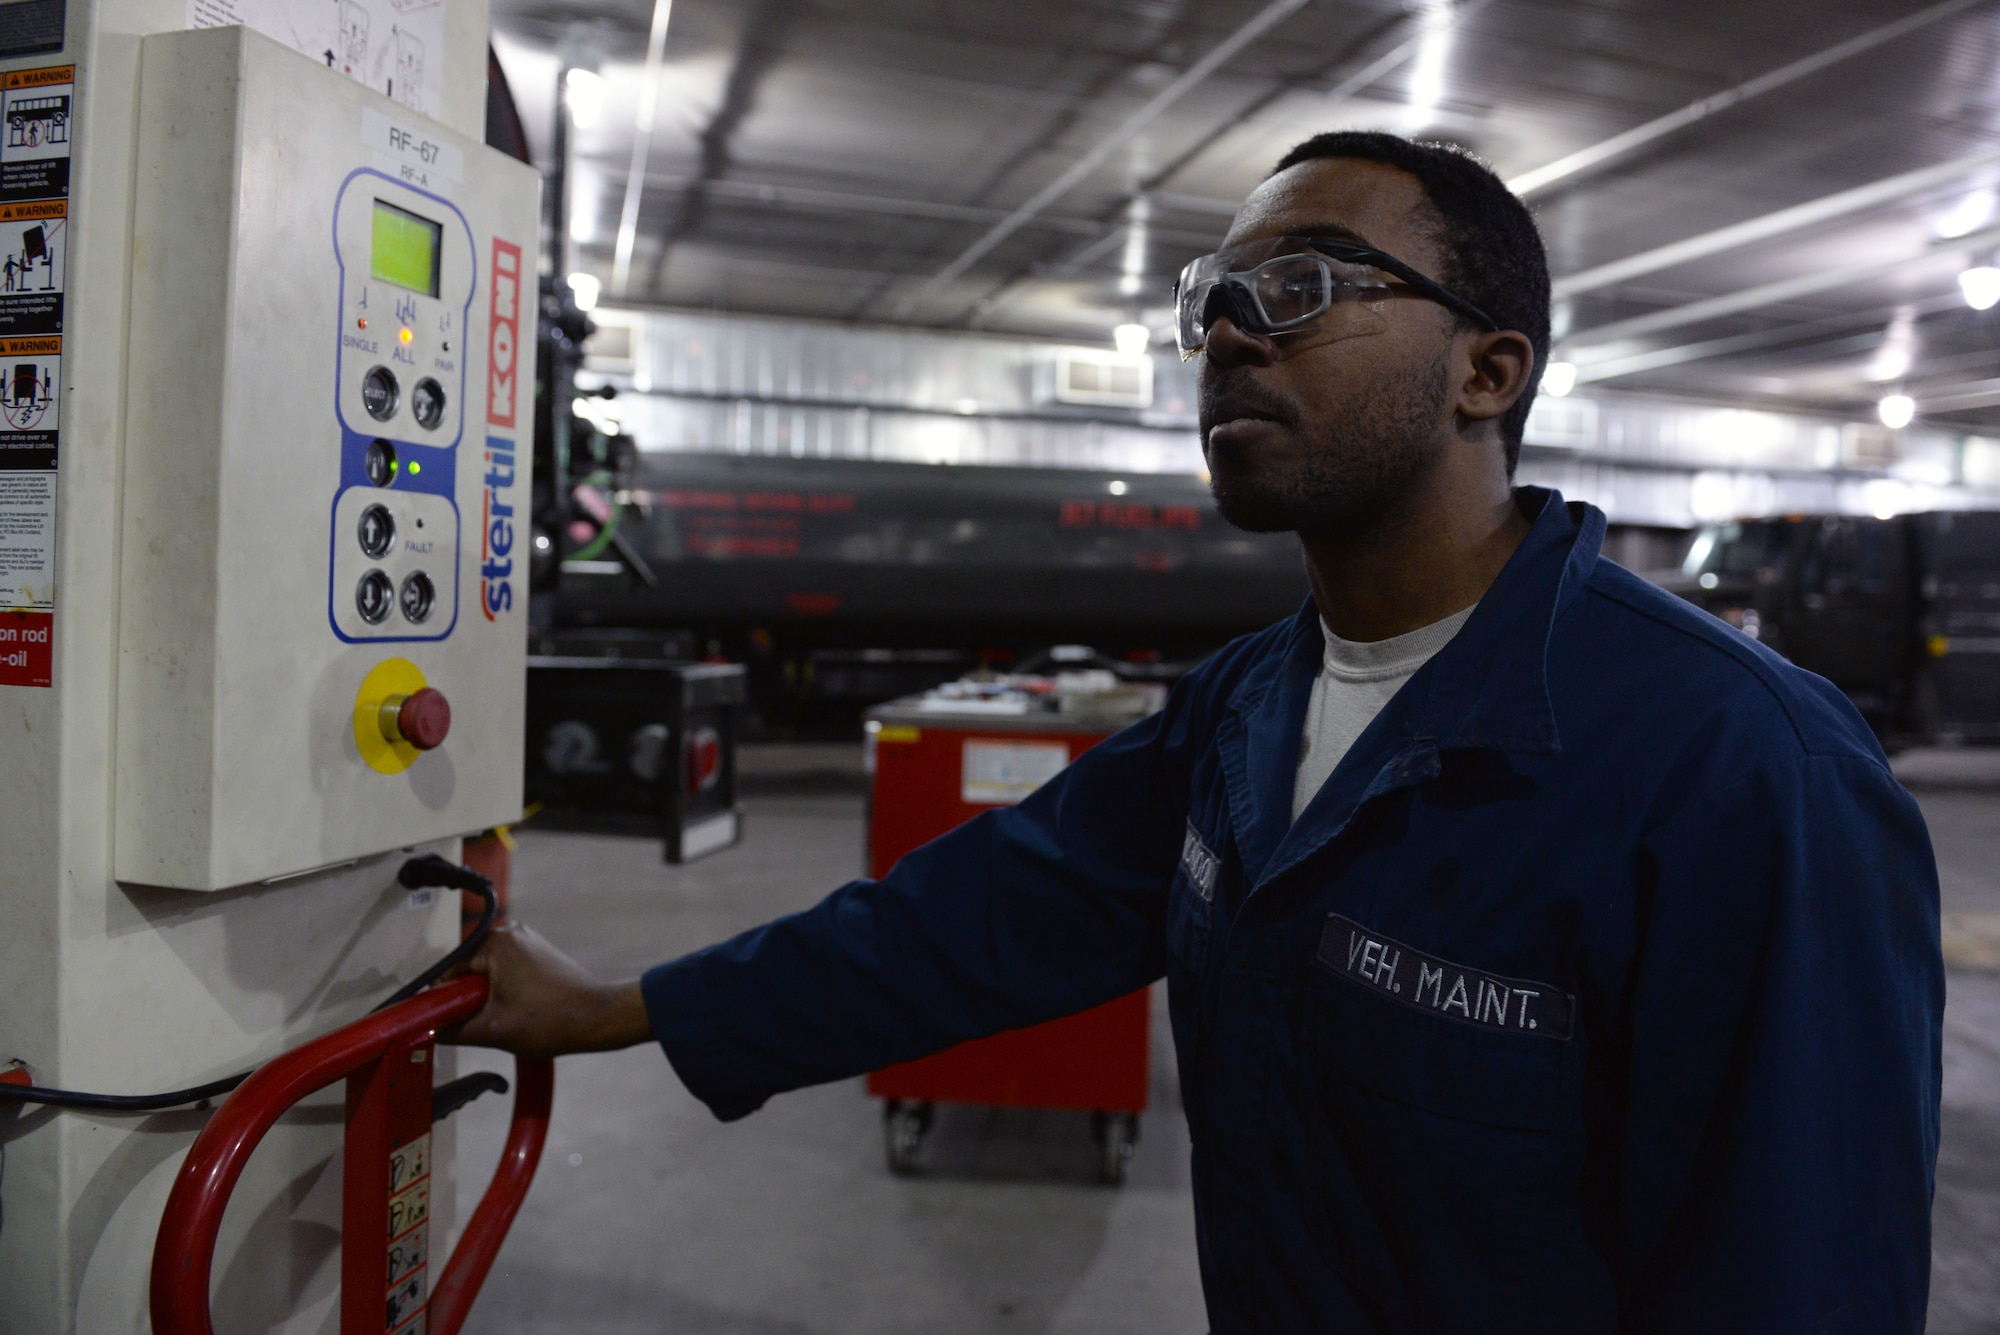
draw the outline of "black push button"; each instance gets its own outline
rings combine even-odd
[[[388,487],[395,479],[397,471],[397,456],[393,444],[386,439],[376,438],[369,443],[364,456],[364,469],[369,482],[376,487]]]
[[[445,391],[436,379],[425,377],[416,382],[412,392],[412,411],[419,424],[427,430],[435,430],[443,420],[446,403]]]
[[[379,570],[370,570],[361,579],[356,590],[356,604],[358,613],[366,624],[377,625],[386,620],[394,603],[395,589],[388,575]]]
[[[387,367],[377,366],[366,372],[361,387],[363,404],[367,412],[378,421],[387,421],[394,416],[400,401],[400,387],[394,374]]]
[[[418,571],[407,576],[402,583],[400,594],[400,605],[405,618],[413,623],[422,623],[431,613],[435,600],[435,591],[432,582],[425,573]]]
[[[358,526],[358,538],[361,549],[370,559],[380,559],[388,553],[395,537],[395,521],[386,506],[374,504],[365,508],[361,513]]]

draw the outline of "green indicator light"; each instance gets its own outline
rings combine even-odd
[[[413,475],[421,473],[421,466],[419,462],[412,461],[409,465],[409,472]]]

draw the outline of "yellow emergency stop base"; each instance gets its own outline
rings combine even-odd
[[[371,768],[386,775],[406,771],[422,752],[404,740],[392,741],[384,734],[381,721],[382,706],[393,697],[412,695],[427,686],[424,676],[414,663],[402,658],[389,658],[371,669],[362,682],[355,701],[353,716],[353,734],[361,758]]]

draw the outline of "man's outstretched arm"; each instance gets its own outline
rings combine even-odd
[[[455,1037],[537,1056],[612,1048],[656,1037],[688,1088],[725,1118],[747,1114],[776,1092],[857,1074],[941,1050],[959,1042],[1069,1014],[1145,985],[1164,971],[1163,920],[1185,823],[1187,691],[1166,710],[1101,743],[1017,807],[990,811],[904,857],[886,878],[851,882],[810,908],[650,971],[639,981],[601,985],[530,931],[497,932],[472,966],[494,982],[488,1006]]]

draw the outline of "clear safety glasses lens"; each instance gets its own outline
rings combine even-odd
[[[1215,320],[1227,315],[1248,333],[1269,334],[1299,329],[1322,316],[1337,303],[1379,300],[1387,295],[1386,279],[1370,266],[1345,263],[1314,252],[1281,255],[1239,269],[1245,256],[1222,252],[1192,261],[1183,272],[1177,295],[1177,342],[1184,356],[1201,349]]]

